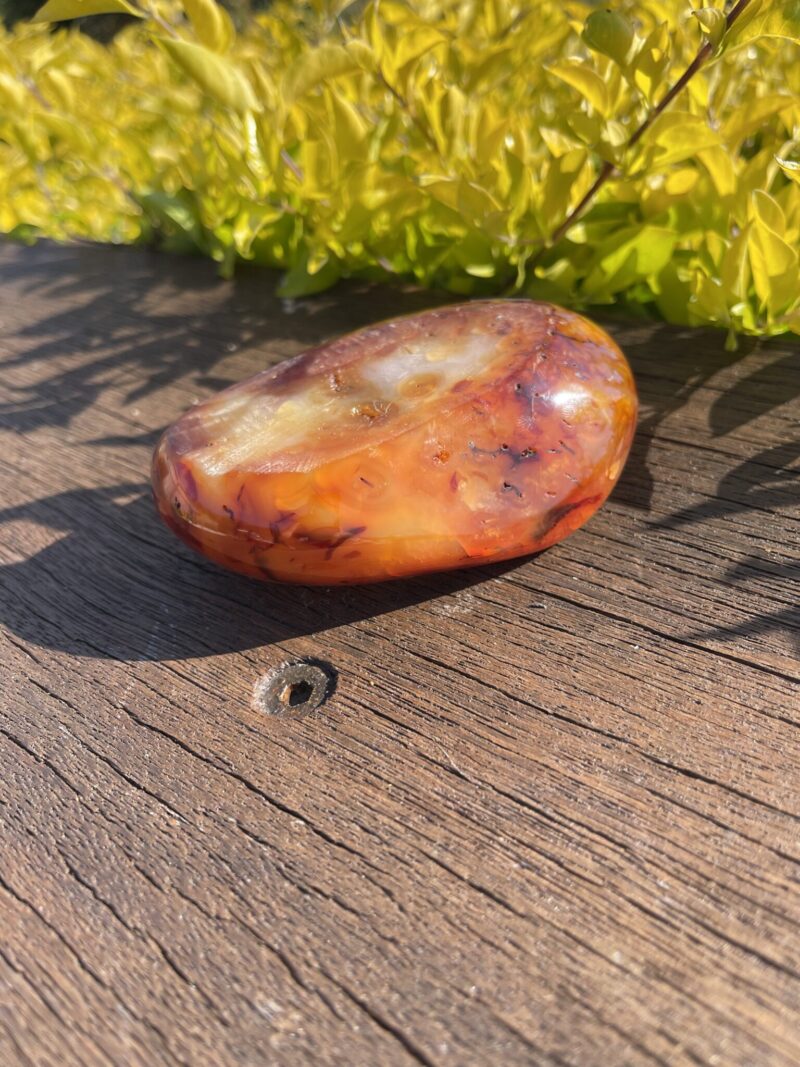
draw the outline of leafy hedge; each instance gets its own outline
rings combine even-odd
[[[321,290],[343,276],[411,279],[469,296],[516,291],[579,306],[617,300],[681,323],[717,323],[736,333],[772,334],[800,328],[800,0],[740,0],[733,23],[720,4],[692,12],[687,0],[622,0],[611,13],[581,0],[407,0],[280,2],[237,34],[227,13],[210,0],[48,0],[35,23],[20,24],[0,37],[0,231],[28,240],[40,235],[118,242],[158,241],[170,249],[202,251],[230,272],[239,258],[283,268],[282,294],[295,297]],[[52,30],[46,22],[99,12],[126,11],[143,17],[105,46],[72,29]],[[658,114],[658,105],[705,43],[700,62],[670,105]],[[600,188],[573,225],[563,225],[600,174]],[[632,146],[633,132],[654,113],[656,117]]]

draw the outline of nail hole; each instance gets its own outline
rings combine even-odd
[[[258,679],[254,687],[253,700],[255,709],[272,716],[291,716],[305,714],[315,710],[325,702],[335,688],[336,673],[330,665],[314,659],[282,664]]]

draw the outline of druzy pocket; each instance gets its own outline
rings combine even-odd
[[[603,330],[580,316],[551,305],[519,300],[496,300],[452,306],[378,324],[309,351],[230,388],[189,410],[163,434],[153,458],[153,487],[164,520],[186,542],[220,564],[259,578],[315,584],[375,581],[511,558],[545,549],[574,531],[604,502],[622,470],[633,436],[637,404],[631,371],[619,349]]]

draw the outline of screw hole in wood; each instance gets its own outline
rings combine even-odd
[[[305,660],[281,664],[258,679],[254,687],[253,701],[255,709],[272,716],[285,717],[307,714],[319,708],[329,697],[335,688],[336,672],[329,664],[315,660]]]

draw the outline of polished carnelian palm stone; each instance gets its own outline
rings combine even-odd
[[[259,578],[315,584],[375,581],[511,558],[545,549],[574,531],[604,502],[622,470],[634,431],[637,403],[631,372],[620,350],[604,331],[581,316],[551,305],[520,300],[489,300],[438,309],[365,328],[265,371],[192,408],[164,433],[153,458],[153,486],[164,521],[187,543],[220,564]]]

